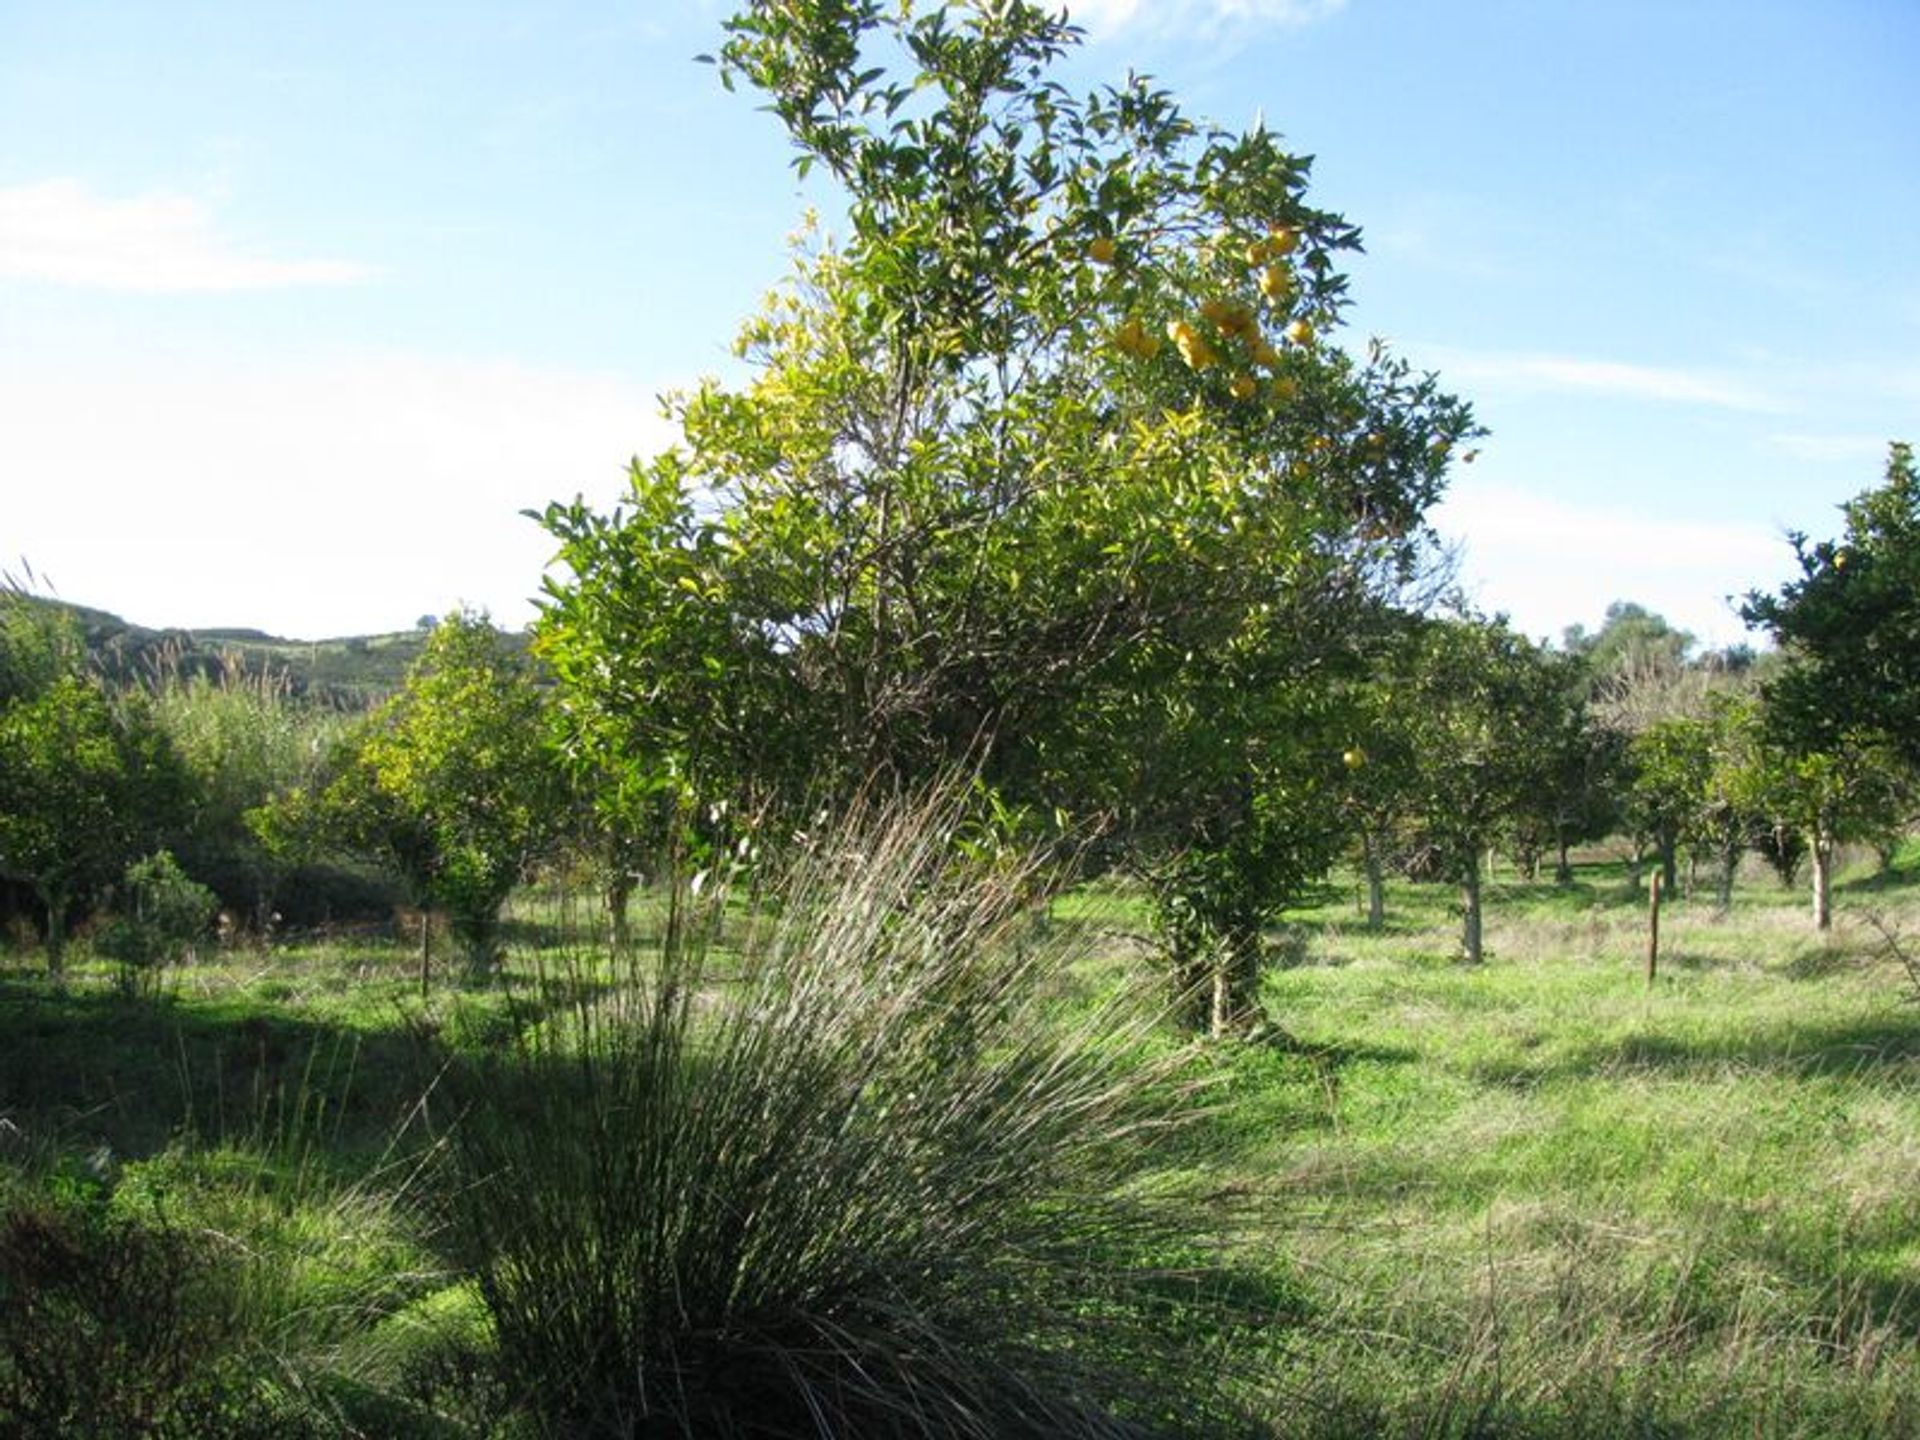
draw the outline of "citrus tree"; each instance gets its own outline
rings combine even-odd
[[[1776,732],[1794,736],[1805,750],[1831,749],[1841,734],[1874,730],[1902,752],[1910,763],[1920,763],[1920,475],[1910,443],[1892,444],[1882,484],[1844,505],[1845,534],[1839,540],[1810,543],[1803,534],[1793,538],[1800,575],[1775,594],[1750,593],[1741,613],[1749,625],[1765,627],[1794,661],[1767,688]]]
[[[1250,954],[1262,918],[1330,851],[1329,821],[1305,822],[1322,769],[1286,737],[1317,726],[1319,682],[1350,663],[1381,593],[1419,563],[1423,513],[1440,491],[1451,448],[1474,430],[1468,410],[1376,344],[1352,356],[1333,344],[1347,292],[1339,263],[1358,233],[1305,198],[1309,163],[1264,129],[1236,135],[1189,121],[1170,97],[1139,79],[1077,97],[1048,75],[1079,32],[1033,3],[907,6],[873,0],[753,3],[728,22],[720,77],[760,92],[792,136],[797,167],[831,176],[846,204],[841,238],[804,231],[790,277],[741,331],[745,384],[708,383],[672,403],[681,443],[633,473],[629,499],[611,514],[555,504],[541,517],[561,546],[537,643],[563,684],[573,754],[636,770],[695,809],[721,795],[737,814],[793,814],[875,784],[910,784],[947,767],[977,768],[997,793],[1038,812],[1105,817],[1111,853],[1143,859],[1167,905],[1198,919],[1176,930],[1218,954]],[[1217,1013],[1249,1014],[1251,987],[1236,978]]]
[[[561,818],[564,801],[545,737],[543,701],[522,653],[481,616],[457,612],[438,623],[402,689],[337,746],[321,786],[288,791],[255,820],[269,846],[283,854],[312,847],[335,847],[367,855],[395,871],[422,906],[443,911],[475,972],[484,972],[497,956],[500,907],[543,850]]]
[[[1508,628],[1504,619],[1448,618],[1431,619],[1421,629],[1400,702],[1412,735],[1416,767],[1409,790],[1413,807],[1441,870],[1461,888],[1463,958],[1471,964],[1483,960],[1482,861],[1490,847],[1510,836],[1515,817],[1551,778],[1572,697],[1562,672],[1538,646]]]
[[[139,696],[112,697],[91,677],[66,673],[0,708],[0,874],[29,885],[45,908],[48,969],[57,976],[63,969],[69,913],[118,876],[127,862],[165,838],[182,813],[186,787],[184,771]]]

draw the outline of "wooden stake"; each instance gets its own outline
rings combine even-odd
[[[1657,867],[1651,875],[1648,942],[1645,974],[1647,987],[1651,989],[1655,983],[1658,963],[1660,910],[1662,895],[1662,873]]]

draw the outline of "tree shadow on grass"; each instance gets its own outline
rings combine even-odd
[[[1834,882],[1833,889],[1836,894],[1850,896],[1910,896],[1920,891],[1920,869],[1896,865],[1892,868],[1864,875],[1853,876]]]
[[[1920,1079],[1920,1013],[1867,1020],[1826,1023],[1788,1023],[1741,1034],[1689,1040],[1656,1033],[1635,1033],[1572,1049],[1543,1064],[1496,1061],[1475,1068],[1475,1077],[1487,1083],[1533,1088],[1545,1081],[1633,1074],[1689,1078],[1739,1069],[1792,1078],[1855,1077],[1907,1074]]]
[[[394,1007],[391,1024],[372,1028],[287,1015],[245,995],[213,1001],[131,998],[109,990],[55,985],[43,978],[0,972],[0,1111],[38,1146],[107,1146],[120,1157],[149,1156],[184,1135],[212,1143],[299,1140],[345,1157],[384,1150],[432,1088],[435,1074],[430,1032],[475,1052],[503,1044],[556,1010],[592,1002],[609,984],[596,979],[558,977],[521,985],[498,1006],[450,1006],[432,1023]]]

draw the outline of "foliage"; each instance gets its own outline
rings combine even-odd
[[[1920,476],[1910,444],[1895,442],[1890,448],[1884,481],[1844,505],[1845,534],[1839,541],[1811,543],[1802,534],[1793,538],[1801,575],[1774,594],[1750,593],[1742,610],[1748,624],[1766,627],[1796,662],[1769,686],[1769,704],[1776,713],[1776,729],[1792,733],[1803,750],[1831,750],[1846,733],[1878,730],[1913,763],[1920,762]]]
[[[1570,626],[1563,634],[1563,650],[1581,661],[1598,693],[1623,679],[1637,675],[1656,674],[1675,675],[1685,668],[1696,641],[1689,632],[1675,628],[1662,616],[1632,601],[1615,601],[1607,607],[1600,630],[1589,632],[1579,625]]]
[[[1058,1010],[1056,953],[1021,938],[1030,872],[982,876],[955,861],[956,805],[936,799],[815,836],[809,860],[789,875],[771,921],[710,973],[697,920],[676,925],[612,997],[586,991],[489,1066],[446,1069],[461,1119],[451,1136],[445,1232],[473,1274],[493,1321],[503,1382],[539,1434],[862,1435],[978,1437],[1214,1433],[1243,1424],[1218,1386],[1230,1317],[1212,1291],[1224,1274],[1201,1246],[1221,1222],[1177,1176],[1153,1175],[1156,1134],[1193,1113],[1180,1055],[1151,1044],[1152,1015],[1116,1003],[1070,1021]]]
[[[1517,859],[1533,875],[1545,853],[1555,854],[1555,883],[1571,883],[1569,852],[1575,844],[1603,839],[1619,824],[1621,781],[1626,763],[1620,733],[1600,721],[1588,696],[1589,667],[1581,657],[1548,651],[1540,655],[1541,663],[1554,674],[1559,697],[1535,718],[1540,763],[1534,782],[1517,806],[1511,820],[1509,838]]]
[[[0,1193],[0,1432],[24,1436],[84,1435],[109,1440],[266,1437],[306,1433],[264,1404],[235,1365],[237,1328],[231,1266],[222,1265],[198,1236],[174,1227],[142,1225],[111,1211],[100,1183],[83,1171],[69,1175],[65,1201]]]
[[[0,873],[32,886],[46,908],[48,965],[57,972],[62,964],[68,910],[114,878],[129,859],[161,840],[180,814],[186,785],[177,760],[139,696],[110,699],[96,682],[70,675],[55,680],[33,698],[17,700],[0,713]]]
[[[1677,885],[1677,852],[1693,829],[1713,771],[1712,728],[1706,719],[1691,715],[1671,715],[1655,721],[1629,739],[1627,749],[1630,778],[1626,795],[1625,818],[1638,839],[1649,845],[1660,858],[1664,888],[1671,894]]]
[[[1237,947],[1329,850],[1326,824],[1300,826],[1312,765],[1280,738],[1311,723],[1327,678],[1355,657],[1379,596],[1422,564],[1421,516],[1440,491],[1451,445],[1474,431],[1467,409],[1375,344],[1355,359],[1328,342],[1346,300],[1338,259],[1358,244],[1352,227],[1304,201],[1308,164],[1263,128],[1241,135],[1199,126],[1141,79],[1078,99],[1047,75],[1079,33],[1033,4],[925,7],[806,0],[751,5],[729,22],[720,75],[758,90],[792,134],[799,169],[821,168],[844,189],[850,233],[839,245],[802,239],[791,278],[740,336],[754,377],[737,391],[712,382],[673,403],[682,446],[634,471],[628,502],[605,517],[576,502],[544,512],[565,569],[551,582],[536,644],[563,684],[571,750],[700,807],[720,797],[739,815],[800,815],[873,784],[908,786],[951,765],[975,766],[1011,805],[1104,820],[1110,853],[1150,858],[1173,902],[1235,932]]]
[[[252,673],[234,656],[216,677],[169,665],[152,685],[154,715],[188,772],[191,804],[176,847],[186,869],[217,892],[223,902],[265,934],[291,875],[289,864],[266,845],[247,817],[281,794],[314,786],[330,748],[347,726],[343,712],[297,699],[285,674]]]
[[[0,576],[0,710],[18,701],[36,698],[62,677],[80,674],[84,664],[84,647],[77,627],[65,611],[43,599],[26,593]]]
[[[1787,832],[1797,835],[1812,866],[1814,924],[1823,931],[1831,926],[1831,882],[1836,846],[1848,841],[1881,842],[1911,821],[1916,808],[1916,781],[1903,753],[1878,732],[1858,732],[1838,736],[1830,748],[1813,749],[1771,733],[1762,737],[1754,751],[1742,798],[1776,835]]]
[[[260,835],[284,856],[332,845],[378,858],[404,879],[420,903],[444,910],[473,967],[483,970],[495,960],[500,907],[550,840],[563,803],[544,730],[543,699],[522,656],[483,618],[456,612],[432,633],[404,688],[340,743],[330,761],[325,785],[289,791],[255,819]]]
[[[1504,619],[1436,618],[1418,627],[1407,675],[1397,694],[1412,733],[1418,765],[1411,789],[1411,800],[1443,874],[1461,884],[1464,912],[1463,953],[1471,962],[1481,960],[1480,869],[1482,855],[1503,835],[1529,795],[1541,787],[1554,767],[1575,699],[1545,652],[1508,628]]]
[[[211,931],[218,904],[213,892],[189,878],[169,851],[161,850],[128,866],[123,878],[122,911],[93,937],[93,949],[120,964],[123,988],[131,992],[152,986],[160,968],[190,955],[195,943],[206,938]]]

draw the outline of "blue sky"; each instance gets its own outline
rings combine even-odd
[[[0,0],[0,566],[28,562],[65,596],[156,625],[249,624],[304,637],[394,629],[463,601],[523,623],[549,546],[519,510],[578,493],[610,504],[630,456],[666,442],[655,396],[729,367],[733,329],[784,268],[784,241],[804,205],[778,125],[690,58],[718,44],[721,3],[293,4]],[[1379,333],[1470,400],[1493,434],[1433,518],[1464,545],[1463,574],[1477,601],[1539,636],[1598,621],[1609,599],[1636,599],[1718,643],[1744,634],[1724,597],[1789,574],[1788,529],[1832,534],[1837,504],[1877,480],[1889,438],[1920,438],[1920,9],[1909,0],[1079,0],[1091,38],[1069,67],[1078,87],[1144,69],[1198,115],[1241,126],[1259,116],[1316,160],[1313,198],[1364,228],[1349,344]]]

